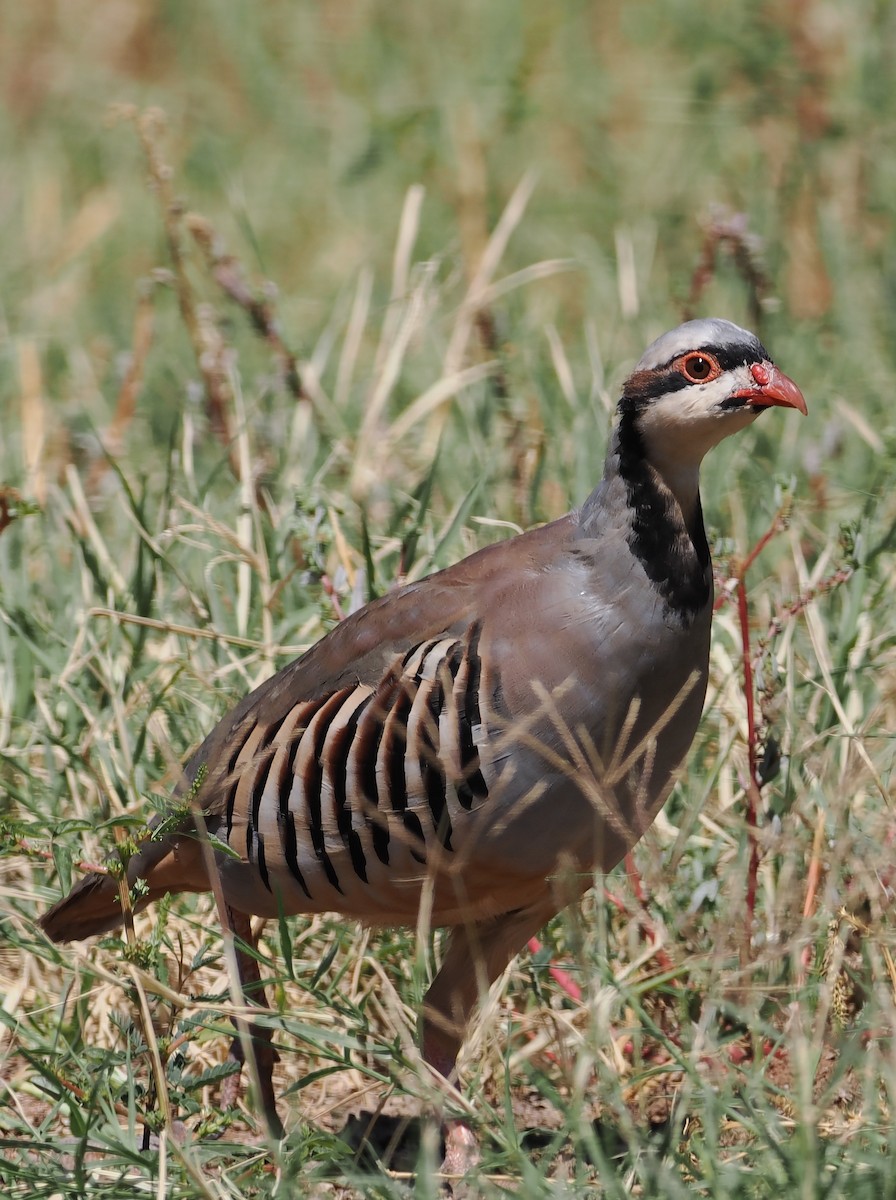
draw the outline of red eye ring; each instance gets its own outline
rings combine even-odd
[[[712,355],[704,352],[691,352],[681,360],[680,367],[681,372],[690,383],[704,383],[717,378],[721,371],[718,363]]]

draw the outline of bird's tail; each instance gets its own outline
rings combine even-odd
[[[133,904],[133,911],[140,911],[167,893],[208,890],[210,886],[198,838],[176,833],[158,840],[146,839],[128,863],[127,878],[129,890],[140,880],[145,884]],[[75,941],[115,930],[124,922],[119,878],[111,874],[93,872],[79,881],[70,892],[39,918],[39,925],[53,942]]]

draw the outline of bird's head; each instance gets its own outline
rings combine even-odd
[[[752,423],[769,406],[791,407],[806,415],[806,403],[798,386],[777,368],[756,336],[724,319],[710,318],[688,321],[652,342],[625,383],[619,406],[621,420],[633,424],[643,444],[648,459],[659,465],[667,463],[696,468],[708,450],[728,435]]]

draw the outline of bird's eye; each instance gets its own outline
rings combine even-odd
[[[682,365],[683,374],[692,382],[704,382],[713,377],[717,368],[713,359],[703,354],[694,353],[687,356]]]

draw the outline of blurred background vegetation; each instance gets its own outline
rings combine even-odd
[[[104,416],[98,389],[114,392],[116,355],[128,350],[135,282],[160,262],[159,223],[136,138],[109,120],[115,104],[159,105],[170,120],[166,152],[177,172],[177,194],[210,217],[227,243],[281,290],[283,324],[296,351],[307,353],[360,270],[371,266],[383,301],[402,201],[413,183],[427,189],[414,256],[474,270],[488,234],[524,171],[537,174],[536,192],[504,262],[510,267],[571,255],[580,269],[523,300],[539,321],[558,319],[572,332],[587,315],[612,340],[619,320],[614,293],[620,237],[634,258],[639,292],[628,301],[661,325],[676,317],[696,255],[701,225],[716,204],[746,213],[762,244],[784,313],[775,324],[841,337],[852,353],[827,360],[829,392],[872,382],[872,371],[892,370],[894,265],[892,235],[895,16],[887,3],[746,3],[510,4],[339,3],[318,5],[90,3],[6,5],[0,59],[3,83],[3,312],[7,337],[36,339],[54,411]],[[165,341],[147,381],[149,413],[171,404],[177,345]],[[15,397],[15,359],[5,350],[5,389]],[[72,346],[80,347],[87,361],[73,364]]]
[[[750,838],[743,819],[744,719],[738,623],[722,608],[714,648],[714,684],[692,771],[639,860],[650,910],[691,999],[676,998],[675,1035],[642,1001],[652,990],[636,890],[614,878],[624,906],[554,930],[552,947],[617,999],[591,1008],[545,993],[544,963],[519,967],[476,1068],[495,1125],[504,1115],[505,1032],[552,1003],[582,1040],[525,1063],[523,1092],[540,1088],[563,1113],[557,1145],[578,1137],[594,1096],[624,1132],[612,1152],[592,1144],[563,1168],[582,1194],[739,1195],[827,1195],[887,1194],[893,1064],[867,1031],[890,1027],[893,1004],[887,923],[894,698],[893,546],[896,541],[896,6],[882,0],[477,3],[102,0],[44,0],[0,6],[0,724],[4,786],[0,973],[5,990],[6,1167],[21,1194],[52,1194],[69,1168],[59,1130],[103,1127],[107,1152],[157,1180],[158,1161],[128,1158],[127,1137],[109,1141],[127,1078],[148,1071],[124,1022],[116,947],[77,957],[47,949],[31,923],[81,858],[101,858],[113,844],[108,821],[153,810],[178,760],[238,696],[353,604],[504,533],[560,514],[598,479],[616,386],[648,341],[694,309],[754,326],[809,399],[810,421],[768,419],[707,462],[703,498],[724,578],[783,510],[788,518],[750,572],[763,727],[784,747],[783,771],[765,792],[755,960],[746,970],[741,936]],[[708,1096],[690,1017],[722,993],[776,1039],[791,1000],[814,1016],[790,1044],[817,1056],[844,955],[831,968],[829,924],[843,904],[861,925],[866,1022],[831,1077],[790,1075],[777,1091],[803,1090],[797,1115],[769,1097],[767,1062]],[[341,996],[357,1059],[390,1043],[389,1020],[370,1011],[369,992],[383,987],[369,957],[385,963],[410,1011],[421,984],[411,939],[391,934],[375,945],[335,922],[313,922],[294,958],[335,971],[318,1008]],[[658,1069],[650,1053],[606,1083],[607,1012],[620,1028],[648,1028],[683,1074],[692,1141],[683,1149],[667,1102],[660,1121],[677,1132],[658,1147],[630,1091]],[[549,1154],[534,1174],[508,1122],[497,1162],[538,1195],[554,1194]],[[720,1132],[747,1088],[753,1123],[745,1155]],[[77,1120],[59,1079],[104,1080]],[[335,1103],[306,1085],[299,1102],[315,1130]],[[601,1069],[581,1094],[562,1074],[589,1052]],[[343,1153],[305,1139],[291,1170]],[[150,937],[162,974],[174,953],[164,920]],[[176,1194],[201,1194],[188,1162],[171,1164]],[[846,1091],[849,1135],[823,1124]],[[311,1053],[288,1057],[289,1080],[314,1070]],[[93,987],[91,1011],[58,1004]],[[205,937],[201,916],[190,925],[194,953]],[[807,947],[829,966],[805,974]],[[229,1196],[226,1173],[205,1186]]]

